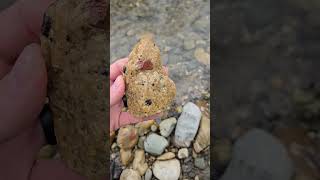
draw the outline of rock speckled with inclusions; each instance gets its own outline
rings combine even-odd
[[[129,61],[124,74],[126,85],[126,94],[128,107],[128,111],[132,114],[137,117],[144,117],[156,114],[165,111],[175,97],[176,93],[176,88],[174,82],[171,80],[163,69],[162,64],[160,57],[160,51],[153,40],[153,36],[148,34],[143,36],[140,40],[134,47],[129,56]]]
[[[107,163],[108,159],[107,152],[108,148],[107,141],[109,137],[108,128],[108,122],[106,118],[109,103],[105,97],[109,93],[105,83],[109,77],[106,71],[108,54],[107,53],[107,6],[106,0],[70,0],[66,1],[60,0],[52,4],[45,13],[42,29],[41,44],[48,71],[48,93],[53,114],[54,127],[57,139],[58,150],[67,166],[79,174],[91,180],[101,179],[107,177]]]

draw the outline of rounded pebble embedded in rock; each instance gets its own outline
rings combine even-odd
[[[164,152],[165,148],[169,145],[168,141],[163,137],[154,133],[148,135],[145,141],[144,140],[144,145],[145,151],[153,155],[160,155]]]
[[[171,159],[173,160],[161,161],[157,161],[153,164],[153,168],[152,168],[154,176],[160,180],[178,180],[179,178],[181,169],[179,160],[175,159]]]
[[[156,125],[152,125],[151,127],[151,131],[154,132],[156,132],[158,128],[157,127]]]

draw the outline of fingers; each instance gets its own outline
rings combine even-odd
[[[111,86],[110,89],[110,106],[112,106],[119,102],[120,101],[121,101],[123,96],[125,92],[125,83],[122,75],[121,75],[119,76],[118,76]]]
[[[120,75],[122,75],[124,66],[127,64],[128,60],[128,58],[126,58],[118,60],[110,66],[110,80],[113,81]]]
[[[0,82],[0,95],[1,99],[0,104],[0,141],[7,138],[11,137],[26,128],[33,124],[41,110],[45,100],[46,92],[47,77],[45,63],[42,57],[39,45],[35,44],[32,44],[24,48],[12,69]]]
[[[0,36],[0,57],[6,60],[8,64],[13,64],[25,46],[31,43],[39,42],[39,35],[41,30],[42,20],[44,13],[47,8],[54,0],[20,0],[10,7],[6,9],[0,13],[0,21],[2,25]]]

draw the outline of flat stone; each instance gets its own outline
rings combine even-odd
[[[124,169],[126,170],[122,171],[120,178],[120,180],[141,180],[141,177],[138,172],[132,169]]]
[[[153,155],[160,155],[164,152],[165,148],[169,145],[168,141],[163,137],[154,133],[151,133],[151,134],[147,136],[146,140],[144,141],[144,145],[145,151]]]
[[[145,180],[151,180],[152,176],[152,170],[148,168],[145,174],[144,179]]]
[[[152,168],[154,176],[160,180],[178,180],[180,175],[181,168],[180,166],[180,162],[176,159],[171,159],[173,160],[161,161],[157,161],[153,164],[153,168]]]
[[[172,152],[168,152],[158,157],[157,160],[169,160],[175,158],[175,154]]]
[[[159,126],[160,126],[160,134],[165,137],[168,137],[170,135],[174,128],[177,122],[176,118],[172,117],[173,118],[169,118],[162,121],[161,122]]]
[[[191,102],[189,102],[183,107],[183,111],[179,118],[177,122],[177,125],[175,130],[174,143],[177,147],[189,147],[195,136],[198,130],[200,122],[201,116],[201,112],[198,106]]]
[[[200,126],[198,134],[197,134],[195,142],[193,143],[193,147],[196,152],[198,153],[202,151],[204,149],[210,145],[210,119],[206,116],[202,116],[200,124]]]

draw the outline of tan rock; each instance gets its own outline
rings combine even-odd
[[[166,152],[168,153],[165,153],[162,155],[158,157],[157,156],[157,160],[167,160],[175,158],[175,154],[171,152]]]
[[[152,36],[145,35],[147,36],[142,37],[139,42],[135,45],[133,49],[129,55],[129,59],[124,76],[126,85],[126,94],[128,107],[128,111],[132,114],[137,117],[144,117],[156,114],[165,111],[169,107],[173,100],[176,94],[176,88],[174,83],[168,76],[163,69],[162,64],[160,57],[160,51],[153,40]]]
[[[137,130],[134,126],[130,125],[127,125],[127,126],[120,128],[119,133],[118,131],[117,142],[118,146],[122,149],[126,150],[131,149],[137,144],[138,140],[138,134]]]
[[[137,128],[139,136],[142,136],[146,134],[150,131],[151,126],[155,124],[155,120],[147,120],[149,121],[145,121],[137,123],[135,126]]]
[[[206,116],[202,116],[201,122],[200,123],[200,127],[198,131],[198,136],[197,134],[196,139],[193,145],[194,150],[198,153],[202,151],[204,149],[210,145],[210,119]]]
[[[120,149],[120,155],[121,163],[125,166],[126,166],[132,161],[133,157],[131,150],[128,150]]]
[[[132,169],[127,169],[123,170],[123,171],[120,176],[120,180],[141,180],[141,177],[138,172]]]
[[[133,162],[133,169],[138,171],[141,176],[143,176],[148,168],[148,164],[145,161],[145,154],[144,150],[136,150],[135,152],[135,156]]]

